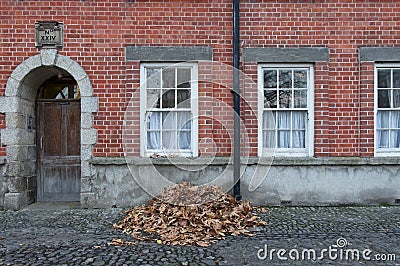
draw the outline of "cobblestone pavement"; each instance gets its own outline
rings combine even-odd
[[[114,239],[132,240],[130,237],[114,230],[111,225],[123,216],[122,209],[115,208],[105,209],[78,209],[39,210],[29,209],[16,212],[10,211],[0,211],[0,265],[268,265],[400,265],[400,206],[384,207],[292,207],[270,208],[269,213],[260,214],[269,224],[266,228],[256,228],[256,237],[231,237],[205,248],[192,246],[181,247],[164,245],[155,243],[140,243],[134,246],[118,247],[108,244]]]

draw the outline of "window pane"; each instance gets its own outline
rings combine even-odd
[[[264,70],[264,88],[277,88],[277,71],[275,70]]]
[[[292,107],[291,103],[292,97],[292,91],[290,90],[280,90],[279,93],[279,107],[282,108],[290,108]]]
[[[160,131],[157,129],[160,129],[160,117],[161,113],[159,112],[149,112],[147,118],[147,129],[151,131],[147,131],[147,148],[150,149],[159,149],[161,148],[160,137]]]
[[[147,88],[160,88],[161,81],[160,83],[161,75],[161,73],[160,68],[148,68],[146,69],[147,75],[146,77],[147,81]]]
[[[175,88],[175,68],[164,68],[162,74],[163,88]]]
[[[391,129],[395,129],[400,128],[400,112],[398,111],[390,111],[390,122],[389,126]]]
[[[292,148],[305,148],[305,130],[293,130],[292,133]]]
[[[191,74],[191,69],[185,68],[180,68],[178,69],[177,70],[177,88],[190,88]]]
[[[191,128],[191,121],[192,123],[191,117],[191,113],[189,112],[176,112],[177,118],[177,129],[180,130],[190,130]]]
[[[399,146],[400,134],[399,136],[400,130],[390,130],[390,148],[399,148],[400,144]]]
[[[267,108],[276,108],[277,106],[277,91],[275,90],[264,90],[264,107]]]
[[[390,102],[391,94],[391,90],[378,90],[378,108],[389,108],[391,107]]]
[[[81,98],[80,89],[78,85],[75,85],[74,88],[74,99],[79,99]]]
[[[175,130],[176,128],[176,113],[174,112],[163,112],[162,115],[162,128],[168,130]]]
[[[278,142],[278,148],[289,148],[290,146],[290,131],[288,130],[278,130],[278,136],[277,134]]]
[[[279,87],[282,88],[292,88],[292,71],[290,70],[280,70],[279,73]]]
[[[289,148],[290,144],[290,138],[291,118],[291,112],[289,111],[287,112],[278,112],[277,117],[277,125],[278,131],[277,135],[278,141],[278,148]]]
[[[274,129],[277,127],[275,126],[276,124],[275,120],[276,116],[276,112],[271,112],[265,111],[263,114],[263,128],[266,129]]]
[[[163,131],[162,142],[163,148],[168,149],[177,149],[177,142],[175,134],[175,131]]]
[[[292,112],[292,129],[298,129],[305,130],[306,128],[307,112],[305,111],[299,112],[301,111],[296,111]]]
[[[290,129],[291,125],[291,112],[289,111],[285,112],[278,112],[277,119],[277,128],[280,129]]]
[[[191,147],[191,132],[189,131],[180,131],[178,137],[178,145],[179,149],[190,149]]]
[[[63,87],[59,87],[64,85],[56,82],[53,83],[50,83],[44,90],[42,99],[80,99],[80,95],[79,86],[75,85],[70,84],[70,85]]]
[[[389,128],[389,119],[390,111],[378,111],[377,114],[377,129],[382,129]]]
[[[389,69],[379,69],[378,72],[378,88],[391,88],[391,70]]]
[[[175,106],[175,90],[166,90],[168,91],[163,90],[162,103],[162,108],[174,108]]]
[[[294,108],[307,108],[307,90],[294,90]]]
[[[55,99],[66,99],[70,98],[68,96],[68,87],[64,87],[64,88],[60,90]]]
[[[294,73],[294,88],[307,88],[307,70],[295,70]]]
[[[160,119],[161,115],[161,112],[149,112],[147,116],[147,129],[150,130],[156,130],[161,129]]]
[[[147,109],[158,108],[160,108],[160,90],[156,89],[148,89],[147,92]]]
[[[149,131],[151,132],[147,132],[147,149],[161,149],[160,135],[160,131]]]
[[[389,146],[389,130],[377,130],[377,142],[378,148],[388,148]]]
[[[393,87],[396,88],[400,88],[400,69],[393,69]]]
[[[267,131],[263,131],[263,147],[266,148],[275,148],[276,144],[275,139],[275,131],[269,130],[265,130]]]
[[[177,90],[177,108],[190,108],[190,90]]]
[[[393,107],[396,108],[400,107],[400,89],[394,89],[393,91],[392,89],[393,97]]]

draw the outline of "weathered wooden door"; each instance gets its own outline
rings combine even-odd
[[[80,164],[80,100],[46,100],[37,102],[38,112],[37,147],[38,145],[38,201],[80,201],[80,173],[81,169]]]

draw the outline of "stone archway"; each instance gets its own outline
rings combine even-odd
[[[7,188],[4,195],[0,197],[4,196],[4,208],[17,210],[35,201],[36,195],[36,157],[35,128],[29,127],[35,116],[35,100],[38,87],[46,80],[57,74],[57,69],[66,72],[75,79],[80,89],[81,99],[81,198],[90,193],[87,184],[92,172],[90,161],[92,157],[92,149],[97,140],[97,132],[93,127],[93,115],[98,109],[98,99],[93,96],[93,91],[89,77],[83,68],[76,62],[67,56],[59,55],[57,49],[42,49],[40,53],[27,59],[15,68],[8,80],[6,86],[5,96],[0,98],[0,112],[5,114],[6,122],[6,128],[1,131],[2,142],[6,147],[6,166],[5,181]]]

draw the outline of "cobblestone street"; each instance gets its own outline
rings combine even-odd
[[[132,246],[119,247],[107,244],[114,239],[133,241],[131,237],[114,230],[111,225],[122,217],[124,211],[118,208],[100,209],[61,208],[50,210],[32,208],[16,212],[10,211],[0,211],[0,265],[268,265],[308,265],[312,264],[325,265],[400,265],[400,206],[386,207],[293,207],[270,208],[269,213],[259,215],[270,224],[264,228],[256,228],[256,237],[230,237],[208,247],[186,246],[167,246],[155,243],[142,243]]]

